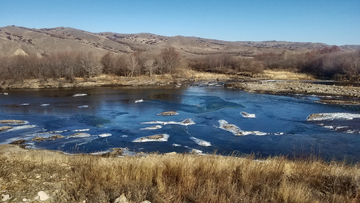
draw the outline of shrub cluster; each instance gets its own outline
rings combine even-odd
[[[226,54],[219,55],[213,55],[205,57],[193,59],[189,61],[189,65],[193,70],[205,72],[221,73],[228,74],[246,73],[251,74],[261,73],[263,71],[264,67],[262,63],[258,61],[254,60],[250,58],[241,58],[233,56]]]
[[[302,54],[295,54],[291,55],[284,51],[282,54],[268,53],[260,54],[255,56],[255,59],[263,63],[266,68],[271,69],[287,69],[296,70],[300,72],[312,74],[318,78],[325,79],[349,80],[356,81],[360,81],[360,51],[354,52],[341,52],[339,47],[334,46],[330,48],[327,47]]]
[[[36,79],[45,80],[49,78],[65,78],[71,81],[76,77],[81,77],[85,78],[94,76],[101,73],[102,69],[101,65],[98,59],[90,52],[86,53],[78,52],[62,52],[47,56],[39,57],[35,55],[27,56],[18,56],[6,57],[0,58],[0,79],[4,80],[9,79],[16,81],[21,81],[25,79]]]

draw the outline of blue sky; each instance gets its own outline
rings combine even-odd
[[[101,32],[108,31],[120,33],[136,33],[145,32],[168,36],[180,35],[232,41],[263,41],[270,40],[308,42],[321,42],[331,45],[360,44],[360,0],[225,0],[119,0],[0,0],[0,27],[14,25],[32,28],[72,27],[92,32]]]

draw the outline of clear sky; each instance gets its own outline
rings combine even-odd
[[[269,40],[307,42],[321,42],[331,45],[360,44],[360,0],[0,0],[0,27],[12,25],[34,28],[71,27],[92,32],[102,32],[109,31],[119,33],[139,33],[144,32],[168,36],[180,35],[232,41],[264,41]]]

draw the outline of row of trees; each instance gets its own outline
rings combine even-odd
[[[312,74],[318,78],[327,79],[349,80],[356,81],[360,81],[360,51],[354,52],[341,52],[339,47],[334,46],[332,47],[327,47],[302,54],[291,54],[284,52],[281,54],[268,53],[262,54],[255,56],[255,60],[262,62],[267,69],[288,69],[295,70],[300,72]]]
[[[312,74],[319,78],[346,80],[360,80],[360,51],[356,52],[348,52],[344,53],[340,51],[339,47],[334,47],[317,50],[303,54],[291,54],[284,52],[281,54],[268,53],[256,55],[254,58],[242,58],[225,54],[221,54],[195,58],[186,60],[181,58],[180,53],[176,51],[173,47],[165,48],[158,53],[137,51],[131,54],[118,54],[108,53],[101,57],[99,57],[90,52],[86,53],[80,52],[68,52],[56,53],[46,56],[40,58],[34,55],[30,56],[17,56],[0,58],[0,80],[12,79],[16,81],[21,81],[25,79],[38,79],[45,80],[49,78],[65,78],[71,82],[77,77],[88,78],[96,76],[100,74],[115,74],[113,75],[132,77],[141,75],[166,74],[172,74],[177,71],[181,71],[178,67],[188,67],[196,71],[220,73],[231,74],[244,74],[251,75],[255,73],[260,73],[265,69],[289,69]]]

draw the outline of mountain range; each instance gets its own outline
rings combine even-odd
[[[164,48],[172,46],[185,57],[192,57],[226,53],[242,57],[251,57],[257,54],[273,52],[280,53],[284,51],[288,51],[292,53],[301,53],[330,46],[323,43],[313,43],[276,41],[225,41],[195,37],[175,36],[171,37],[158,35],[149,33],[129,34],[124,34],[109,32],[94,33],[77,29],[66,27],[62,27],[37,29],[15,26],[8,26],[4,27],[0,27],[0,57],[6,56],[23,55],[35,55],[42,56],[57,52],[75,51],[76,52],[92,52],[100,56],[110,52],[121,54],[122,53],[132,53],[136,51],[143,51],[158,52]],[[344,45],[339,47],[344,52],[360,50],[360,45]]]

